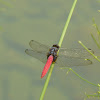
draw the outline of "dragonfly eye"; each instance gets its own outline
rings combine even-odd
[[[89,47],[88,50],[91,50]]]
[[[88,48],[88,50],[94,54],[94,50],[93,52],[92,49]]]

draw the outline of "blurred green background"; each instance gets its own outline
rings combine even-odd
[[[33,0],[0,0],[0,100],[39,100],[40,95],[45,82],[46,76],[42,79],[39,77],[41,77],[41,73],[44,66],[45,65],[38,60],[29,56],[24,52],[26,48],[30,48],[29,45],[29,41],[31,40],[35,40],[39,42],[47,45],[52,46],[52,44],[58,43],[60,37],[64,26],[68,16],[70,10],[74,1],[74,0]],[[88,47],[94,50],[94,51],[98,51],[99,50],[93,41],[91,37],[90,32],[95,33],[96,31],[94,27],[92,25],[92,19],[94,16],[96,24],[100,27],[100,12],[97,11],[100,10],[100,1],[98,0],[78,0],[72,17],[65,37],[63,42],[62,47],[69,48],[82,48],[80,44],[77,42],[80,40]],[[98,91],[98,87],[93,86],[80,79],[75,74],[71,72],[70,71],[68,75],[66,75],[67,70],[65,69],[61,70],[58,66],[58,68],[55,67],[53,71],[49,85],[46,92],[44,100],[82,100],[86,97],[85,93],[90,94],[96,93]],[[84,66],[74,67],[73,68],[76,72],[84,78],[96,84],[100,83],[100,63],[95,60],[93,60],[93,64],[88,66]],[[94,98],[90,98],[89,100],[94,100]],[[96,97],[95,100],[99,100]]]

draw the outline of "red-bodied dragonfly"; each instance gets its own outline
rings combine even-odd
[[[54,64],[60,67],[65,67],[80,66],[84,66],[92,64],[92,63],[93,62],[88,59],[85,58],[90,56],[90,54],[84,49],[80,49],[78,48],[74,49],[60,48],[59,47],[58,45],[54,45],[50,48],[49,46],[45,45],[33,40],[32,39],[29,43],[29,44],[32,49],[27,49],[25,50],[26,54],[27,54],[39,60],[44,63],[46,63],[42,72],[41,77],[42,78],[44,77],[52,63],[56,63]],[[59,49],[61,50],[60,51],[58,55],[57,54],[57,53]],[[94,53],[90,48],[89,50],[93,53]],[[48,49],[49,51],[47,54]]]

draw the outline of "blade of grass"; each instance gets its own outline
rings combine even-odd
[[[67,29],[71,18],[73,12],[76,4],[77,2],[77,0],[74,0],[74,2],[71,9],[67,20],[64,28],[61,36],[58,44],[61,48],[61,45],[65,35]],[[40,100],[43,100],[47,87],[52,73],[54,66],[54,64],[52,64],[48,73],[48,75],[45,82],[42,92],[40,98]]]

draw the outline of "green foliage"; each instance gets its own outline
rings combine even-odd
[[[92,83],[78,75],[77,73],[72,70],[74,74],[75,74],[80,78],[90,84],[95,86],[99,88],[97,92],[92,94],[89,94],[85,93],[86,97],[84,100],[86,100],[88,98],[96,98],[100,99],[100,86],[98,83],[97,85],[93,83]],[[100,49],[100,31],[96,23],[95,22],[94,18],[93,21],[93,25],[96,29],[97,33],[96,32],[94,36],[91,32],[91,36],[93,40],[99,49]],[[100,62],[100,58],[99,60],[98,56],[94,55],[93,53],[89,51],[87,47],[80,41],[78,41],[83,47],[84,48],[88,51],[86,52],[89,52],[96,60]]]

